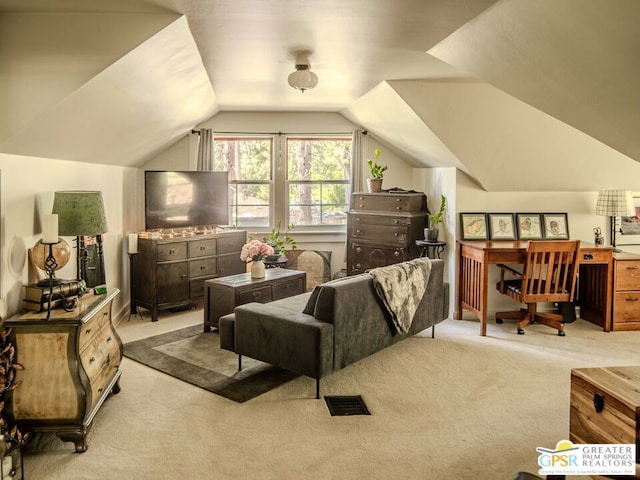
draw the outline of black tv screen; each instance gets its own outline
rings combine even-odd
[[[145,221],[147,230],[202,226],[203,225],[229,225],[228,172],[190,171],[145,171]]]

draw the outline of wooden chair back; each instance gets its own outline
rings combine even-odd
[[[578,254],[580,241],[530,241],[527,249],[521,287],[521,303],[552,302],[569,302],[573,300],[578,269]]]

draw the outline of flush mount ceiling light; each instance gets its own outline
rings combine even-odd
[[[295,65],[296,71],[290,74],[288,78],[288,82],[290,86],[303,92],[308,89],[311,89],[317,86],[318,80],[317,75],[310,70],[310,65],[307,63],[299,63]]]

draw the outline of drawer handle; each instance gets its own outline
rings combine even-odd
[[[187,277],[187,275],[185,274],[181,274],[180,277],[182,279],[186,279]]]
[[[396,236],[400,235],[396,232],[395,234],[394,232],[394,236],[398,237]]]
[[[355,266],[355,268],[356,270],[360,270],[361,268],[361,264],[357,263]]]
[[[85,333],[88,334],[90,334],[92,330],[93,329],[89,328],[87,329],[86,329]]]
[[[595,410],[597,413],[601,413],[603,411],[604,407],[604,395],[598,392],[594,392],[593,402]]]
[[[638,301],[640,299],[636,298],[626,298],[625,301],[632,302]]]
[[[105,316],[105,317],[109,315],[109,310],[107,310],[103,312],[103,316]]]
[[[98,393],[101,394],[103,391],[103,387],[101,387],[98,389]]]
[[[591,253],[586,253],[583,255],[583,259],[586,260],[592,260],[594,259],[594,255]]]
[[[399,257],[400,256],[400,252],[396,250],[395,252],[394,250],[394,255],[395,257]]]
[[[109,336],[106,341],[107,341],[107,343],[111,342],[112,341],[112,337],[110,336]]]
[[[640,267],[638,266],[627,266],[626,269],[629,270],[638,270]]]
[[[357,216],[355,220],[358,222],[359,222],[362,220],[358,217]]]
[[[206,250],[206,247],[204,246],[200,246],[200,251],[202,251]]]
[[[91,363],[95,362],[95,357],[93,356],[91,357],[90,358],[89,363]]]
[[[169,251],[170,256],[171,254],[172,256],[175,252],[175,250],[171,249]]]
[[[110,363],[110,355],[107,355],[106,359],[104,363],[104,366],[108,366]]]
[[[399,224],[400,222],[400,220],[396,219],[394,219],[394,224]]]
[[[396,202],[400,202],[402,200],[400,198],[396,198]]]
[[[223,274],[225,272],[224,268],[219,268],[219,272]]]
[[[203,270],[206,270],[206,266],[205,265],[201,265],[200,268],[201,272]]]
[[[402,207],[398,206],[397,205],[396,210],[402,210]]]
[[[360,233],[360,230],[358,229],[357,228],[356,233]]]
[[[359,204],[359,208],[363,208],[365,206],[363,204]]]
[[[253,292],[252,294],[254,299],[260,299],[258,298],[262,297],[262,292]]]
[[[359,200],[364,200],[364,197],[360,196],[362,197],[359,197]]]
[[[354,250],[358,253],[362,253],[360,252],[362,251],[360,247],[358,247]]]

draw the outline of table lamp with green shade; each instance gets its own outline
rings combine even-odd
[[[58,222],[59,236],[75,236],[77,244],[77,279],[82,279],[86,281],[88,287],[94,287],[104,283],[104,260],[102,244],[102,234],[107,232],[108,230],[102,195],[101,191],[55,191],[52,213],[58,215]],[[87,281],[87,267],[88,257],[84,236],[96,236],[97,260],[96,270],[98,268],[97,277],[103,281],[98,281],[96,285],[91,284],[96,282]]]

